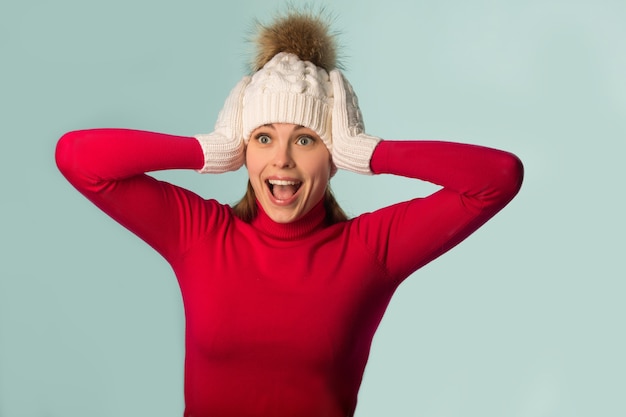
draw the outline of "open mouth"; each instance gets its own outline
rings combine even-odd
[[[269,179],[265,181],[271,193],[277,200],[287,200],[293,197],[297,192],[302,185],[302,181],[289,180],[285,180]]]

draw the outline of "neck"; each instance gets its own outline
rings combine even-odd
[[[326,212],[324,206],[324,201],[322,198],[319,203],[314,206],[309,212],[295,221],[287,223],[278,223],[272,220],[266,213],[258,201],[256,202],[258,211],[258,215],[251,223],[252,226],[266,234],[279,239],[290,240],[301,238],[325,227]]]

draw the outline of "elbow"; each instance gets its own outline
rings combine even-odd
[[[520,158],[513,154],[509,154],[508,161],[505,168],[504,173],[507,178],[508,185],[508,192],[512,198],[518,193],[521,188],[523,182],[524,174],[524,167],[522,162]]]
[[[500,162],[498,179],[496,188],[498,197],[502,206],[506,205],[509,202],[517,195],[521,188],[523,182],[524,172],[524,167],[522,161],[515,155],[510,153],[504,152]]]
[[[81,170],[81,159],[79,156],[84,131],[72,131],[63,135],[58,141],[55,150],[55,161],[58,169],[71,183],[73,180]]]
[[[58,141],[55,150],[55,160],[57,167],[64,175],[71,170],[72,165],[72,152],[75,147],[75,140],[76,136],[74,132],[70,132],[63,135]]]

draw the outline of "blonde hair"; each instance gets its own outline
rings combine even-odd
[[[250,181],[248,181],[246,193],[239,202],[235,204],[232,208],[235,215],[244,222],[249,223],[258,215],[258,210],[255,193]],[[349,220],[348,217],[336,200],[329,185],[327,187],[323,199],[326,212],[326,224],[330,225]]]

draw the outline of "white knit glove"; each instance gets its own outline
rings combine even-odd
[[[243,94],[248,84],[250,83],[251,77],[246,76],[233,88],[225,102],[224,106],[218,116],[213,133],[206,134],[200,134],[193,136],[199,141],[204,153],[204,166],[197,172],[204,173],[220,173],[237,170],[243,165],[245,158],[244,144],[242,134],[242,102]]]
[[[330,79],[333,87],[334,101],[332,113],[332,157],[335,165],[340,168],[362,174],[373,175],[369,164],[374,150],[381,139],[364,133],[364,126],[357,98],[351,86],[339,70],[335,69],[330,72]]]

